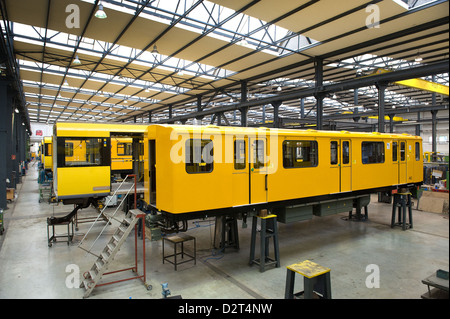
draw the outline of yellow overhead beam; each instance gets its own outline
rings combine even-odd
[[[399,122],[408,121],[408,119],[405,119],[401,117],[395,116],[393,118],[394,123],[395,122]],[[378,116],[370,116],[367,118],[374,119],[378,119]],[[390,117],[388,116],[384,116],[385,120],[389,121],[390,119]]]
[[[449,86],[443,85],[438,83],[432,82],[418,78],[414,79],[411,79],[400,81],[395,82],[395,84],[400,85],[436,93],[449,96]],[[384,73],[391,72],[391,71],[379,68],[371,75],[381,74]]]

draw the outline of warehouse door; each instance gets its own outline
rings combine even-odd
[[[351,158],[352,154],[351,149],[351,140],[341,140],[340,143],[341,148],[340,157],[340,192],[348,192],[352,190],[352,162]]]
[[[267,164],[267,138],[249,138],[249,157],[250,161],[249,166],[249,179],[250,187],[249,185],[250,193],[250,204],[263,203],[267,202],[268,185],[267,182],[268,175]]]

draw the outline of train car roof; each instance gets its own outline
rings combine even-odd
[[[58,136],[77,137],[109,137],[111,133],[116,134],[132,135],[136,133],[140,134],[144,133],[149,124],[136,124],[114,123],[84,123],[64,122],[60,122],[55,124],[54,131]]]
[[[52,143],[52,138],[51,136],[47,136],[43,138],[42,143]]]
[[[331,131],[307,129],[303,130],[295,129],[284,129],[261,127],[235,127],[208,125],[204,126],[192,125],[185,125],[156,124],[148,126],[148,131],[157,127],[164,127],[178,132],[179,133],[193,133],[198,132],[210,134],[219,133],[217,132],[235,135],[255,134],[255,133],[268,135],[277,134],[285,136],[326,137],[343,138],[350,137],[373,138],[379,138],[410,139],[421,139],[421,137],[403,133],[400,134],[396,133],[361,132],[339,131]]]

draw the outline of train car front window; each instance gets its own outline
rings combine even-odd
[[[213,168],[213,156],[214,158],[213,149],[213,144],[212,140],[208,139],[205,140],[201,139],[190,139],[186,141],[186,172],[190,174],[199,173],[208,173],[212,172]]]
[[[69,138],[59,137],[57,140],[57,161],[58,167],[74,167],[97,166],[110,166],[111,162],[110,157],[110,143],[108,138]]]

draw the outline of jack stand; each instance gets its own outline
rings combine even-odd
[[[239,250],[239,236],[238,231],[237,220],[236,216],[231,217],[227,216],[222,216],[220,217],[216,217],[216,221],[214,243],[214,247],[216,247],[216,238],[220,239],[219,245],[219,249],[223,250],[226,248],[232,247]]]

